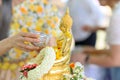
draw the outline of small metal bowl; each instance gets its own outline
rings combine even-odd
[[[40,35],[38,36],[40,37],[38,37],[40,41],[36,43],[37,42],[33,43],[32,44],[39,47],[43,47],[47,46],[50,39],[50,36],[49,35],[42,32],[36,31],[34,30],[30,32]]]

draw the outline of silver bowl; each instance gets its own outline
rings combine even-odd
[[[34,45],[40,47],[44,47],[48,45],[50,39],[50,35],[46,34],[45,33],[33,30],[29,32],[31,32],[39,35],[39,37],[38,37],[40,41],[39,42],[31,43]]]

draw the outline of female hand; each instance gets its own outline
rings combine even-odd
[[[83,53],[90,54],[95,54],[93,53],[97,50],[95,48],[91,46],[86,46],[88,47],[84,47],[83,52]]]
[[[23,50],[28,51],[38,50],[40,48],[32,45],[26,44],[24,43],[26,42],[31,42],[31,43],[35,42],[39,42],[39,39],[37,39],[38,37],[38,35],[31,33],[20,32],[20,33],[17,34],[17,35],[7,38],[9,46],[12,48],[14,47],[19,48]]]
[[[95,27],[87,26],[87,25],[82,28],[82,29],[87,32],[93,32],[97,31],[97,28]]]

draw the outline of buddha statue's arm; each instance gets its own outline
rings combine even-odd
[[[72,40],[72,36],[70,32],[67,32],[63,35],[65,35],[64,41],[62,46],[62,50],[63,56],[70,52]]]

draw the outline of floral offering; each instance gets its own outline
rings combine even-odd
[[[91,78],[87,78],[84,73],[84,67],[81,63],[77,62],[75,64],[73,63],[70,64],[70,74],[66,74],[64,75],[64,79],[62,80],[94,80]]]

